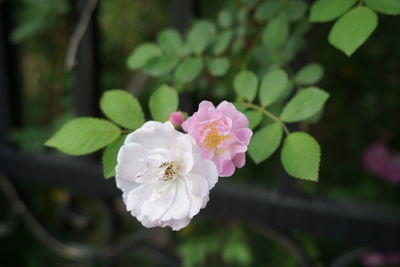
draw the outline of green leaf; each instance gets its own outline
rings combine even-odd
[[[214,55],[218,55],[224,53],[229,46],[230,43],[233,35],[232,31],[227,31],[229,30],[219,33],[215,39],[212,51]]]
[[[284,141],[281,153],[281,160],[284,168],[290,175],[294,177],[312,181],[318,181],[319,166],[321,153],[319,144],[317,142],[313,137],[306,133],[302,132],[294,132],[287,137]]]
[[[115,125],[108,121],[101,119],[86,117],[80,117],[72,120],[63,125],[60,130],[53,135],[45,144],[47,146],[56,148],[64,153],[75,156],[88,154],[96,151],[106,146],[111,143],[120,136],[121,133],[119,128]]]
[[[323,68],[320,64],[316,63],[312,63],[305,66],[299,70],[295,77],[296,82],[303,85],[311,85],[316,83],[322,78],[323,74]]]
[[[160,55],[161,55],[162,51],[161,50],[156,44],[150,43],[145,43],[140,45],[128,56],[127,63],[128,68],[134,70],[142,68],[149,60]]]
[[[222,10],[218,15],[218,21],[219,25],[223,28],[227,28],[231,26],[233,21],[232,13],[228,10],[224,9],[226,10]]]
[[[283,49],[283,54],[286,62],[290,61],[301,51],[306,47],[306,41],[304,37],[300,36],[291,36],[287,41]]]
[[[278,48],[284,44],[288,37],[289,31],[289,24],[286,13],[281,13],[281,14],[274,18],[267,24],[262,33],[262,41],[265,46],[270,50],[274,50]]]
[[[210,73],[215,76],[220,76],[225,75],[229,68],[229,60],[225,57],[221,57],[223,58],[214,58],[207,62],[207,67]]]
[[[242,7],[237,13],[237,21],[241,24],[245,22],[247,18],[247,11],[246,7]]]
[[[111,120],[120,125],[128,129],[136,129],[142,126],[144,122],[144,115],[140,104],[136,98],[131,94],[126,91],[120,90],[111,90],[104,93],[101,99],[100,104],[100,108],[105,115]]]
[[[204,21],[200,21],[196,22],[189,32],[187,36],[187,40],[188,44],[189,47],[192,52],[198,55],[203,53],[203,52],[207,47],[210,43],[216,32],[216,31],[215,27],[213,23],[209,21],[203,20]]]
[[[174,29],[167,29],[158,34],[158,43],[165,53],[168,54],[180,55],[182,52],[183,43],[182,38],[178,31]]]
[[[358,0],[319,0],[314,3],[311,7],[310,16],[310,22],[327,22],[333,20],[337,18],[343,14],[353,6]]]
[[[268,73],[264,77],[261,84],[260,89],[259,96],[262,106],[266,107],[272,104],[280,97],[287,86],[288,81],[288,77],[285,71],[279,69]]]
[[[242,113],[246,111],[247,108],[244,104],[235,102],[236,103],[233,103],[235,107],[238,111],[242,112]]]
[[[328,93],[318,88],[314,87],[312,87],[302,90],[288,102],[282,112],[280,117],[283,121],[288,122],[294,122],[306,119],[312,116],[318,112],[323,106],[329,97]]]
[[[376,28],[378,23],[378,18],[375,12],[366,7],[360,6],[353,9],[347,13],[336,22],[330,32],[329,37],[329,42],[334,46],[349,56],[353,54],[368,38]]]
[[[400,1],[398,0],[366,0],[366,4],[371,8],[379,12],[390,15],[400,15]]]
[[[249,128],[253,129],[259,125],[259,124],[262,120],[263,116],[259,111],[251,110],[249,111],[245,111],[244,113],[247,118],[248,118],[249,122]]]
[[[177,68],[175,71],[174,75],[175,81],[179,82],[180,83],[186,83],[190,82],[199,76],[202,71],[204,66],[203,62],[201,58],[186,58]]]
[[[253,101],[257,93],[258,81],[258,79],[256,75],[252,72],[247,70],[244,70],[239,73],[236,76],[234,80],[234,88],[236,93],[240,96],[249,101]]]
[[[301,0],[293,0],[289,2],[287,12],[289,21],[295,21],[299,20],[304,17],[308,7],[307,3]]]
[[[148,74],[156,77],[168,74],[169,73],[176,67],[179,62],[180,58],[179,55],[175,54],[166,54],[151,59],[143,68],[143,71]]]
[[[272,18],[273,17],[280,11],[285,7],[286,3],[285,1],[279,0],[270,0],[268,1],[264,1],[256,10],[256,11],[255,15],[257,19],[263,20],[267,20]]]
[[[176,90],[166,85],[163,85],[153,93],[150,98],[149,103],[149,108],[153,119],[157,121],[164,122],[168,120],[170,113],[175,112],[178,108],[179,99]]]
[[[123,144],[126,137],[126,135],[123,135],[107,146],[104,152],[102,157],[103,173],[104,177],[107,179],[115,176],[115,168],[117,164],[117,156],[120,148]]]
[[[251,140],[248,150],[250,156],[257,164],[262,162],[271,156],[276,150],[281,142],[282,136],[282,126],[277,123],[271,123],[261,129],[255,133]]]

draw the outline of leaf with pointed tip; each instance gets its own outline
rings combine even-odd
[[[309,20],[312,22],[327,22],[333,20],[337,18],[343,14],[353,6],[358,0],[317,0],[311,7],[310,16]]]
[[[181,62],[175,71],[174,76],[175,81],[179,83],[187,83],[192,81],[199,76],[202,71],[204,66],[203,62],[201,58],[187,58],[182,62]]]
[[[105,92],[102,97],[100,103],[100,108],[105,115],[111,120],[120,125],[128,129],[132,129],[133,130],[141,127],[144,122],[144,115],[140,104],[134,96],[128,92],[123,90],[111,90]]]
[[[259,111],[254,110],[244,111],[245,116],[248,118],[249,122],[249,128],[253,129],[259,125],[262,120],[263,116]]]
[[[177,30],[173,29],[167,29],[158,34],[158,43],[165,53],[168,54],[180,55],[182,52],[183,42],[182,38],[180,34]]]
[[[252,72],[247,70],[244,70],[239,73],[236,76],[234,80],[234,88],[236,93],[240,96],[249,101],[253,101],[257,93],[258,81],[258,79],[256,75]]]
[[[251,157],[257,164],[262,162],[271,156],[276,150],[281,142],[282,136],[282,127],[277,123],[271,123],[266,126],[255,132],[254,136],[253,136],[248,149],[249,154]]]
[[[140,45],[128,56],[127,63],[128,68],[134,70],[142,68],[143,66],[153,58],[158,56],[162,54],[162,52],[160,48],[155,44],[151,43],[145,43]]]
[[[285,170],[292,176],[298,178],[313,181],[318,181],[319,171],[320,158],[321,156],[320,147],[317,141],[313,137],[306,133],[302,132],[294,132],[285,138],[281,152],[281,161]]]
[[[212,40],[212,39],[216,32],[215,25],[211,22],[206,20],[202,20],[195,23],[189,32],[187,36],[187,40],[188,46],[192,52],[198,55],[203,53],[204,49],[205,50]]]
[[[62,126],[51,138],[46,141],[45,145],[47,146],[56,148],[64,153],[75,156],[88,154],[96,151],[106,146],[111,143],[120,136],[121,132],[117,126],[108,121],[102,119],[86,117],[81,117],[69,121]]]
[[[226,57],[223,57],[219,58],[214,58],[207,62],[207,67],[210,73],[215,76],[223,76],[229,69],[229,61]]]
[[[400,15],[400,1],[398,0],[366,0],[366,4],[371,8],[379,12],[389,15]]]
[[[295,81],[300,84],[305,85],[311,85],[316,83],[322,78],[323,74],[323,68],[321,64],[315,63],[310,63],[299,70],[295,77]]]
[[[167,85],[163,85],[154,92],[151,96],[149,100],[149,108],[153,119],[157,121],[164,122],[168,120],[170,113],[174,112],[178,109],[179,99],[176,90],[172,88]]]
[[[288,77],[285,71],[279,69],[270,72],[266,74],[262,81],[260,88],[259,96],[262,106],[266,107],[274,103],[280,97],[287,86],[288,81]]]
[[[348,56],[351,56],[368,38],[373,32],[377,26],[378,22],[378,18],[376,13],[367,7],[360,6],[353,9],[340,18],[333,26],[328,37],[329,41],[333,46],[342,51]]]
[[[299,92],[288,102],[284,108],[280,117],[284,122],[294,122],[310,118],[312,116],[318,112],[323,106],[329,97],[329,94],[323,90],[315,87],[309,87],[311,88],[304,89]]]

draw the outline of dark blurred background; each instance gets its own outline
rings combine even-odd
[[[315,24],[307,37],[309,43],[303,55],[307,60],[320,62],[325,67],[325,77],[319,85],[331,94],[325,113],[318,123],[295,126],[311,132],[321,144],[322,162],[319,183],[301,182],[284,176],[278,154],[259,167],[251,162],[227,181],[218,184],[207,210],[193,220],[190,226],[177,233],[166,230],[145,230],[125,212],[113,180],[103,181],[98,160],[99,156],[71,158],[45,148],[43,144],[65,121],[78,115],[100,115],[97,106],[99,96],[107,89],[123,88],[129,90],[145,104],[150,93],[161,81],[126,69],[126,58],[139,43],[154,40],[160,30],[172,26],[184,31],[195,17],[215,18],[219,9],[233,1],[190,0],[86,0],[1,0],[0,5],[0,168],[1,181],[0,206],[0,266],[291,266],[400,266],[400,227],[399,223],[400,185],[400,105],[400,17],[380,15],[378,28],[367,42],[350,58],[328,44],[327,37],[331,24]],[[77,62],[72,69],[64,66],[71,36],[90,1],[96,6],[76,54]],[[200,85],[183,98],[182,108],[194,110],[193,104],[205,99],[220,101],[223,94],[217,90],[202,90]],[[389,164],[381,166],[382,157],[389,158]]]

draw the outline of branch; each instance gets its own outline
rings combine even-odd
[[[65,65],[64,67],[67,72],[71,71],[76,64],[76,56],[79,45],[87,29],[88,25],[90,21],[97,4],[98,0],[87,0],[86,4],[81,14],[80,19],[71,37],[68,47],[65,61]]]

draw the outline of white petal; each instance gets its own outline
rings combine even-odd
[[[173,219],[182,219],[189,216],[190,202],[190,201],[187,194],[184,182],[180,180],[176,180],[174,183],[176,184],[176,192],[174,200],[172,204],[168,210],[165,214],[161,219],[163,221],[167,221]]]
[[[126,207],[127,205],[127,210],[140,210],[141,207],[144,201],[146,201],[157,188],[157,185],[154,183],[147,183],[139,186],[134,189],[128,193]]]
[[[129,193],[131,191],[136,188],[140,184],[130,181],[129,181],[125,179],[120,179],[116,178],[116,184],[119,189],[123,192],[123,197],[124,203],[127,203],[127,196]]]
[[[125,144],[130,143],[138,143],[148,148],[167,148],[176,145],[170,141],[177,139],[176,138],[183,134],[171,128],[170,129],[169,124],[164,124],[159,122],[149,121],[143,125],[143,126],[127,136],[125,140]]]
[[[202,158],[199,158],[195,159],[195,164],[191,172],[199,175],[207,179],[209,185],[209,189],[211,189],[214,187],[218,180],[218,173],[217,169],[215,165],[212,161]]]
[[[136,180],[137,173],[142,172],[146,168],[146,164],[143,158],[148,154],[144,147],[139,144],[134,143],[130,143],[122,146],[118,154],[117,161],[118,163],[116,167],[116,175],[117,179],[124,179],[132,181]]]
[[[171,230],[177,231],[185,227],[190,223],[190,219],[188,218],[183,218],[185,219],[177,220],[173,220],[169,222],[168,226],[169,226],[173,229]]]
[[[190,199],[190,208],[189,217],[192,218],[200,211],[203,201],[203,197],[197,197],[192,193],[190,192],[191,182],[187,180],[186,182],[185,180],[185,186],[188,193],[188,195]],[[208,196],[208,195],[209,194],[205,195]]]
[[[202,197],[209,193],[209,185],[207,179],[199,175],[192,173],[187,175],[188,181],[189,179],[190,192],[194,194],[194,196],[198,197]]]
[[[165,213],[170,207],[175,198],[176,190],[176,186],[170,183],[156,191],[152,195],[147,201],[145,201],[141,209],[142,214],[146,216],[151,220],[159,220]]]

